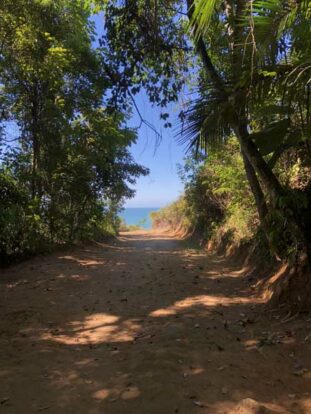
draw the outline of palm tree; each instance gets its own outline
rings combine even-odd
[[[266,218],[268,211],[265,194],[271,202],[273,207],[280,209],[280,200],[282,200],[282,210],[291,229],[300,234],[299,228],[305,228],[304,224],[296,219],[293,205],[289,202],[283,203],[286,198],[285,191],[273,169],[276,160],[285,148],[309,137],[310,131],[310,97],[309,86],[311,66],[308,60],[311,50],[310,1],[292,2],[280,2],[276,0],[251,1],[241,0],[227,0],[223,1],[209,0],[188,0],[187,5],[190,31],[197,50],[201,57],[204,81],[201,85],[201,99],[193,103],[188,112],[186,132],[191,144],[205,146],[213,142],[217,133],[224,140],[229,131],[234,132],[239,142],[249,183],[253,192],[261,222],[268,233]],[[263,107],[270,112],[263,117],[257,115]]]

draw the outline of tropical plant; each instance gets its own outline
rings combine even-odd
[[[185,186],[184,194],[179,200],[153,214],[153,226],[158,227],[167,227],[175,230],[182,228],[189,234],[195,235],[199,239],[206,242],[216,237],[220,233],[226,237],[230,237],[232,243],[249,242],[255,237],[258,231],[258,221],[256,217],[256,212],[250,188],[246,176],[237,140],[231,137],[224,145],[215,146],[209,150],[208,155],[205,160],[198,165],[193,162],[193,154],[187,157],[183,166],[180,166],[180,174]]]
[[[127,112],[108,110],[105,96],[111,83],[104,71],[104,67],[98,51],[92,44],[95,33],[88,2],[71,0],[37,1],[18,0],[13,3],[5,0],[0,7],[1,26],[0,33],[0,72],[2,121],[1,152],[1,203],[0,216],[1,248],[0,253],[2,262],[37,251],[53,243],[64,243],[98,236],[106,231],[115,232],[118,226],[117,216],[124,199],[133,196],[134,192],[131,186],[141,174],[147,174],[148,170],[135,163],[127,148],[136,141],[136,131],[126,127]]]
[[[238,139],[243,159],[246,175],[252,191],[260,219],[268,240],[270,239],[271,222],[268,218],[269,208],[278,211],[283,218],[279,231],[293,235],[289,244],[298,246],[296,252],[308,250],[310,243],[307,208],[298,209],[293,200],[296,196],[283,185],[274,168],[282,153],[294,146],[306,149],[310,134],[310,93],[308,83],[310,76],[310,3],[306,1],[285,4],[276,0],[262,1],[224,1],[204,0],[181,2],[174,1],[150,2],[147,9],[142,1],[117,2],[112,0],[105,3],[106,23],[105,45],[102,52],[109,62],[117,62],[123,53],[127,62],[134,62],[135,70],[125,70],[129,78],[118,78],[119,68],[115,63],[115,86],[124,100],[128,99],[131,90],[144,86],[152,102],[165,105],[160,99],[163,94],[175,101],[182,88],[181,82],[193,94],[183,105],[180,115],[182,127],[183,140],[189,142],[191,147],[206,149],[215,143],[224,143],[233,132]],[[163,49],[170,52],[169,72],[167,68],[167,57],[160,53]],[[157,67],[157,77],[150,76],[154,67]],[[178,88],[173,88],[174,82],[178,81]],[[280,254],[287,255],[287,249]]]

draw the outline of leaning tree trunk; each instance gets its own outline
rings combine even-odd
[[[267,190],[269,195],[271,198],[274,207],[276,207],[278,200],[284,193],[282,186],[270,167],[266,162],[255,145],[251,140],[248,132],[246,126],[237,120],[233,127],[240,144],[241,150],[246,157],[256,173],[257,173],[263,184]]]
[[[268,212],[267,204],[266,203],[264,194],[262,190],[254,169],[250,163],[244,152],[242,150],[242,156],[244,164],[244,167],[249,184],[254,197],[260,221],[263,227],[265,226],[265,219]]]
[[[242,151],[268,191],[274,204],[276,205],[278,199],[284,193],[281,185],[269,166],[267,164],[253,142],[249,138],[249,134],[245,122],[245,118],[243,115],[245,111],[244,105],[239,104],[239,108],[232,105],[231,109],[233,117],[231,124],[232,128],[237,136]],[[213,84],[223,98],[228,100],[227,93],[223,81],[212,62],[207,50],[203,39],[201,35],[196,37],[195,42],[196,49],[202,60],[203,65]],[[192,18],[194,9],[193,0],[187,0],[187,13],[190,22]],[[239,59],[233,54],[233,62],[236,67]],[[197,28],[194,24],[193,30],[196,32]]]
[[[244,162],[246,174],[255,199],[257,210],[265,232],[271,252],[278,250],[287,258],[290,251],[295,250],[295,261],[297,268],[286,285],[281,279],[280,294],[292,294],[291,303],[296,299],[301,297],[301,292],[307,292],[299,305],[308,303],[311,290],[310,275],[302,278],[302,283],[297,287],[297,275],[304,275],[308,266],[308,252],[311,259],[308,247],[308,238],[304,229],[306,220],[299,219],[296,206],[291,205],[287,200],[282,208],[279,201],[287,194],[272,169],[266,162],[251,139],[248,132],[245,111],[245,101],[236,97],[231,101],[220,73],[215,68],[205,45],[204,39],[200,35],[195,37],[195,46],[202,60],[203,65],[213,85],[223,99],[231,108],[231,127],[238,139]],[[225,10],[228,16],[228,36],[231,43],[232,59],[232,68],[233,78],[238,81],[241,73],[242,63],[239,48],[235,47],[240,43],[241,26],[240,21],[245,8],[246,0],[237,0],[233,9],[231,2],[224,1]],[[261,185],[271,200],[272,209],[278,211],[284,219],[281,227],[277,229],[277,243],[271,238],[271,226],[275,227],[275,223],[269,223],[268,216],[268,211]],[[189,21],[193,17],[194,0],[187,0]],[[195,23],[191,26],[196,36],[197,28]],[[277,302],[282,298],[277,293]],[[282,245],[280,250],[280,241]]]

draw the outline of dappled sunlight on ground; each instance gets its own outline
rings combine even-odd
[[[97,391],[93,394],[93,397],[97,400],[103,401],[109,398],[111,402],[112,402],[117,399],[128,400],[134,399],[139,397],[140,396],[140,392],[138,388],[136,387],[129,387],[126,389],[120,389],[116,388],[108,390],[106,389],[101,389]]]
[[[233,264],[223,257],[206,255],[201,251],[191,248],[168,233],[162,234],[136,232],[122,234],[118,240],[74,249],[22,263],[5,271],[0,282],[0,308],[2,315],[0,322],[0,408],[11,414],[44,412],[54,414],[65,413],[114,414],[231,414],[237,403],[246,398],[252,398],[279,414],[311,414],[311,349],[306,330],[308,315],[302,320],[288,320],[267,307],[264,299],[251,290],[243,268]]]
[[[185,310],[194,306],[199,306],[208,308],[218,306],[229,306],[235,304],[262,303],[262,300],[258,298],[256,299],[252,298],[240,297],[231,297],[207,295],[198,295],[200,296],[189,297],[182,300],[174,303],[173,305],[163,309],[158,309],[152,312],[151,312],[150,316],[157,317],[172,315]]]
[[[90,280],[90,276],[85,274],[84,275],[80,274],[67,275],[63,274],[60,274],[55,277],[58,279],[71,279],[75,281],[85,281]]]
[[[59,256],[59,259],[64,260],[72,261],[77,263],[78,265],[89,268],[91,267],[95,267],[109,264],[110,263],[106,260],[102,260],[99,258],[95,259],[93,258],[85,259],[81,259],[77,257],[73,256]],[[126,262],[122,262],[118,261],[113,264],[117,265],[115,266],[126,265]]]
[[[311,398],[309,397],[305,398],[304,398],[300,400],[300,404],[302,409],[305,410],[306,413],[310,413],[311,411]]]
[[[255,411],[235,411],[235,404],[231,402],[233,401],[227,400],[223,400],[225,401],[221,401],[209,406],[208,407],[210,411],[209,412],[217,414],[257,414]],[[271,403],[267,403],[266,401],[258,401],[259,405],[262,405],[266,407],[270,410],[269,414],[271,413],[276,414],[284,414],[284,410],[280,405]],[[233,397],[238,401],[243,399],[239,393],[235,393],[237,394]],[[258,411],[257,410],[258,414],[265,414],[265,411]]]
[[[70,256],[59,256],[60,259],[68,260],[70,261],[74,261],[83,266],[93,266],[102,265],[108,263],[104,260],[94,260],[90,259],[86,260],[80,259],[78,257]]]
[[[73,321],[67,324],[67,327],[63,330],[52,333],[43,333],[40,339],[53,341],[67,345],[88,344],[94,344],[112,342],[125,342],[132,341],[139,330],[140,325],[132,321],[125,321],[118,323],[120,318],[119,317],[103,313],[89,315],[82,321]]]

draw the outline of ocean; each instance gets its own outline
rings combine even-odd
[[[152,225],[149,214],[154,211],[156,211],[160,209],[156,207],[151,207],[149,208],[125,208],[120,214],[120,215],[124,220],[127,226],[128,225],[138,225],[143,228],[147,229],[151,229]]]

